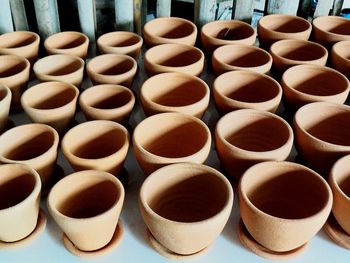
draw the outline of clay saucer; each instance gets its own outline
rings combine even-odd
[[[124,228],[122,223],[120,219],[111,240],[106,246],[105,246],[97,250],[91,251],[83,251],[77,248],[68,238],[64,233],[63,236],[63,241],[64,245],[69,252],[76,256],[84,258],[93,258],[105,255],[114,249],[119,245],[121,240],[124,233]]]
[[[349,250],[350,250],[350,237],[341,227],[338,223],[333,215],[334,214],[331,214],[328,219],[324,226],[324,230],[327,234],[334,242],[340,246]]]
[[[162,256],[168,259],[175,260],[180,260],[191,259],[196,258],[204,254],[209,250],[210,246],[205,248],[202,250],[196,253],[187,255],[183,255],[175,253],[165,247],[156,240],[147,228],[147,234],[148,240],[151,246]]]
[[[250,234],[244,225],[243,221],[240,218],[237,231],[238,237],[242,245],[257,255],[264,258],[272,260],[284,260],[293,258],[297,256],[298,256],[305,251],[308,246],[308,242],[300,247],[297,248],[289,251],[283,252],[278,252],[272,251],[264,247],[254,240],[254,239]]]
[[[30,235],[18,241],[14,242],[6,242],[0,241],[0,250],[11,249],[15,249],[20,248],[29,244],[40,236],[40,235],[44,230],[45,229],[47,220],[44,211],[40,208],[36,227],[35,228]]]

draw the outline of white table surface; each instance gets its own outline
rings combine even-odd
[[[62,242],[62,232],[46,211],[46,199],[42,199],[41,206],[45,211],[48,220],[45,231],[33,242],[22,248],[0,251],[0,262],[107,262],[153,262],[153,263],[170,261],[157,253],[148,243],[146,232],[146,227],[142,220],[138,207],[138,192],[143,180],[144,176],[133,155],[131,147],[126,159],[125,166],[129,175],[129,183],[126,189],[126,195],[121,217],[124,227],[124,233],[121,243],[110,253],[102,257],[91,259],[83,259],[70,254],[65,248]],[[270,261],[257,256],[241,245],[236,232],[239,217],[238,201],[235,194],[234,206],[230,217],[223,231],[206,254],[194,259],[182,260],[190,262],[249,262],[256,263]],[[338,246],[321,230],[311,241],[306,251],[288,262],[318,262],[338,262],[350,263],[350,251]],[[209,108],[202,120],[207,123],[212,132],[219,117],[213,103],[212,97]],[[129,122],[133,128],[145,117],[140,104],[139,96],[136,97],[136,104]],[[140,67],[132,88],[138,95],[141,84],[147,77],[143,69],[143,62],[142,58],[137,61]],[[219,161],[212,142],[212,150],[206,164],[219,169]],[[18,114],[13,114],[9,117],[18,125],[30,122],[23,112]],[[66,175],[72,173],[72,169],[60,152],[58,162],[64,169]],[[206,71],[200,76],[211,86],[214,76]],[[86,121],[81,112],[77,112],[76,120],[80,122]],[[84,89],[91,86],[90,80],[85,80],[82,87]],[[36,81],[32,81],[29,86],[34,85]],[[279,113],[283,112],[280,108]]]

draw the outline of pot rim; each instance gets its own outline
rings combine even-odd
[[[20,56],[14,55],[1,55],[0,58],[0,63],[2,58],[4,59],[7,58],[12,58],[16,59],[21,62],[20,63],[24,62],[25,63],[25,67],[19,72],[15,74],[5,77],[0,77],[0,80],[4,80],[12,78],[16,78],[23,74],[25,74],[26,70],[28,72],[28,76],[29,78],[30,62],[25,58]]]
[[[275,32],[280,34],[284,34],[293,35],[298,34],[309,31],[311,32],[312,28],[312,24],[310,22],[303,18],[302,17],[285,14],[270,14],[262,17],[258,22],[258,29],[259,27],[267,31],[271,32]],[[282,18],[288,18],[304,22],[305,25],[309,25],[308,26],[305,30],[289,33],[287,32],[282,32],[273,30],[264,23],[264,22],[272,17],[275,18],[277,17]]]
[[[350,58],[348,58],[344,57],[341,53],[340,55],[338,48],[342,46],[348,46],[350,50],[350,40],[344,40],[342,41],[336,42],[333,46],[331,50],[331,52],[332,54],[337,56],[340,59],[347,62],[348,63],[350,63]]]
[[[8,32],[1,35],[0,38],[0,40],[2,36],[9,36],[15,34],[20,34],[25,33],[29,35],[31,35],[35,37],[35,40],[32,42],[26,45],[21,46],[17,47],[2,47],[0,44],[0,49],[3,50],[11,50],[22,49],[27,48],[32,45],[39,45],[40,41],[40,37],[37,33],[30,31],[21,30],[19,31]],[[1,39],[0,42],[1,44]]]
[[[3,84],[0,83],[0,91],[3,90],[7,91],[6,92],[5,96],[1,99],[0,100],[0,104],[5,103],[3,102],[8,101],[10,102],[12,98],[12,93],[10,89],[7,85]]]
[[[345,22],[348,22],[349,26],[350,24],[350,20],[344,17],[336,16],[320,16],[312,20],[312,26],[323,33],[332,36],[349,36],[350,38],[350,35],[335,33],[325,30],[319,25],[319,21],[325,20],[329,19],[328,20],[332,19],[333,20],[337,20]]]
[[[338,166],[339,166],[345,162],[350,162],[350,154],[349,154],[342,157],[335,162],[330,171],[329,177],[328,179],[330,183],[330,185],[333,185],[336,191],[346,200],[350,203],[350,196],[346,195],[342,189],[341,189],[337,180],[339,173],[337,173]]]
[[[80,32],[76,31],[62,31],[60,32],[59,32],[49,36],[44,42],[44,47],[52,52],[56,52],[64,50],[67,51],[78,49],[82,46],[90,44],[89,43],[89,38],[84,34]],[[69,48],[58,48],[53,46],[51,42],[56,38],[60,36],[65,34],[67,34],[76,35],[81,37],[85,40],[82,43],[76,46]]]
[[[143,44],[143,38],[139,35],[133,32],[125,31],[111,31],[113,32],[109,32],[102,35],[97,39],[97,45],[99,45],[103,47],[111,48],[112,49],[122,49],[129,48],[127,49],[137,48],[141,47]],[[138,38],[138,42],[135,43],[135,44],[124,46],[118,47],[109,45],[105,43],[105,39],[111,36],[113,36],[117,37],[119,35],[128,35],[133,36]]]

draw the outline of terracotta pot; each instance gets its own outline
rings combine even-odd
[[[77,56],[85,59],[87,55],[89,43],[89,40],[87,36],[79,32],[71,31],[67,31],[58,33],[52,35],[45,40],[44,45],[46,51],[49,55],[56,54],[68,54]]]
[[[21,105],[26,113],[33,122],[46,124],[51,126],[56,129],[58,133],[64,132],[72,122],[74,120],[79,90],[74,85],[63,82],[53,81],[46,82],[35,85],[25,91],[21,99]]]
[[[11,32],[0,35],[0,55],[17,55],[26,58],[33,65],[37,58],[39,49],[40,39],[39,35],[33,32],[25,31],[14,31],[16,32]]]
[[[303,64],[307,64],[325,66],[327,61],[328,55],[328,51],[321,45],[314,42],[302,40],[292,39],[286,39],[275,42],[271,47],[270,50],[273,60],[273,67],[277,72],[282,73],[289,68],[293,66]]]
[[[179,254],[186,255],[192,254],[200,251],[212,244],[222,231],[228,219],[232,209],[233,201],[233,191],[229,181],[220,173],[214,169],[205,165],[186,163],[175,164],[164,167],[151,174],[143,183],[140,192],[140,199],[139,203],[142,217],[149,230],[157,241],[172,252]]]
[[[56,163],[58,150],[59,136],[57,132],[51,127],[47,125],[34,123],[36,124],[26,124],[15,127],[3,133],[0,137],[0,162],[4,164],[9,163],[20,163],[28,165],[37,171],[40,176],[42,187],[45,189],[48,185],[52,176]]]
[[[293,133],[292,129],[286,121],[274,114],[267,112],[250,109],[242,109],[227,114],[220,119],[216,125],[215,136],[216,149],[222,166],[229,175],[238,180],[248,168],[257,163],[271,160],[276,161],[281,161],[287,159],[291,151],[293,143]]]
[[[298,152],[306,164],[311,168],[320,173],[324,176],[328,176],[330,168],[332,167],[336,160],[350,152],[350,142],[349,138],[350,126],[349,120],[350,116],[350,107],[333,103],[321,102],[316,102],[301,107],[296,113],[294,119],[294,127],[296,139],[296,144]]]
[[[210,96],[210,91],[208,86],[204,81],[199,78],[185,73],[170,72],[156,75],[146,80],[143,84],[140,91],[140,97],[144,112],[147,116],[165,112],[179,112],[189,114],[196,117],[201,118],[208,107]]]
[[[0,192],[1,196],[0,207],[0,223],[1,227],[0,232],[0,238],[2,242],[16,242],[30,235],[35,228],[37,224],[39,210],[41,186],[40,178],[37,172],[33,169],[26,165],[20,164],[7,164],[0,166],[0,171],[1,175],[0,180]]]
[[[10,88],[12,95],[11,108],[17,108],[20,104],[20,99],[22,92],[26,87],[29,80],[30,70],[30,64],[28,60],[24,58],[18,56],[12,55],[2,55],[0,58],[0,84],[5,85]]]
[[[100,249],[110,242],[116,229],[123,203],[125,194],[123,186],[119,180],[111,174],[102,171],[92,170],[77,172],[65,177],[55,184],[49,194],[47,201],[47,206],[50,213],[53,218],[71,242],[79,249],[85,251],[92,251]]]
[[[237,44],[254,45],[256,40],[256,32],[253,27],[246,23],[242,21],[236,20],[218,20],[207,23],[203,26],[201,30],[201,41],[203,49],[208,53],[212,53],[217,47],[230,44]]]
[[[100,84],[118,84],[123,85],[127,87],[131,86],[134,78],[137,71],[137,62],[131,57],[126,55],[114,54],[105,54],[96,57],[90,60],[86,67],[87,73],[94,86],[95,85]]]
[[[61,147],[63,154],[75,171],[86,170],[91,169],[105,171],[115,175],[119,175],[124,163],[129,147],[129,135],[127,130],[121,125],[112,121],[100,120],[96,120],[79,124],[68,131],[63,138],[61,143]]]
[[[136,59],[139,57],[143,43],[142,37],[137,34],[132,32],[122,31],[117,31],[104,34],[97,39],[97,43],[99,50],[102,54],[108,53],[113,54],[123,54],[131,56]]]
[[[286,39],[291,39],[308,40],[310,36],[312,28],[311,23],[305,19],[297,16],[293,16],[284,14],[273,14],[264,16],[259,20],[258,25],[258,34],[260,46],[268,48],[275,42],[279,40]]]
[[[7,86],[3,85],[0,84],[0,133],[4,130],[6,126],[8,121],[10,105],[12,96],[11,91]]]
[[[119,85],[106,84],[94,86],[85,90],[81,95],[79,99],[79,103],[82,110],[87,120],[109,120],[124,124],[127,123],[132,110],[135,104],[135,97],[130,89]]]
[[[350,84],[347,78],[339,72],[330,68],[316,65],[298,65],[289,69],[283,74],[281,83],[283,90],[283,95],[286,101],[286,106],[294,110],[308,103],[320,101],[327,101],[341,104],[345,102],[349,92]]]
[[[329,216],[332,205],[332,192],[326,181],[318,174],[306,167],[299,164],[288,162],[277,162],[271,161],[255,165],[246,171],[242,177],[239,184],[238,191],[240,214],[247,229],[252,236],[257,242],[270,251],[281,252],[286,252],[298,248],[311,240],[322,227]]]
[[[182,18],[176,17],[161,17],[159,18],[153,19],[145,24],[143,31],[144,36],[146,44],[150,47],[161,44],[175,43],[180,44],[184,44],[194,46],[196,41],[197,33],[197,29],[195,24],[188,20]]]
[[[43,81],[61,81],[69,83],[74,85],[80,87],[83,79],[85,62],[79,57],[65,54],[58,54],[45,57],[37,61],[34,65],[33,69],[36,76],[38,80]]]
[[[346,75],[349,80],[350,78],[350,40],[348,41],[341,41],[333,45],[333,47],[331,53],[331,59],[333,67],[337,70],[341,72],[345,75]]]
[[[313,39],[324,46],[329,49],[337,42],[345,40],[350,40],[350,20],[346,18],[338,16],[321,16],[316,18],[312,21],[313,29]]]
[[[272,64],[272,58],[270,54],[264,50],[253,46],[243,45],[233,44],[235,45],[227,45],[217,48],[214,52],[212,56],[212,68],[215,75],[217,76],[228,71],[239,70],[248,70],[264,74],[269,72],[271,68]]]
[[[146,72],[148,76],[152,76],[156,74],[167,72],[180,72],[190,74],[195,76],[199,76],[202,72],[204,67],[204,56],[203,52],[199,49],[194,47],[182,44],[162,44],[154,47],[148,50],[145,54],[144,61],[144,65]]]
[[[350,236],[350,223],[349,225],[350,219],[350,155],[347,155],[338,160],[333,166],[330,172],[328,181],[333,193],[333,199],[334,197],[332,211],[337,221],[342,228]]]
[[[255,72],[242,70],[237,70],[235,71],[227,72],[217,77],[213,83],[213,94],[216,106],[221,116],[222,115],[235,110],[245,108],[275,112],[279,106],[282,96],[282,89],[279,83],[269,76]]]
[[[211,145],[211,135],[209,129],[206,124],[197,118],[187,114],[179,113],[160,113],[147,118],[138,124],[134,130],[133,137],[133,147],[135,157],[145,174],[148,175],[161,167],[174,163],[187,162],[200,163],[204,163],[208,157]]]

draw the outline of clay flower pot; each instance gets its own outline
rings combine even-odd
[[[86,67],[87,73],[93,85],[102,84],[118,84],[123,85],[127,87],[131,86],[134,78],[137,71],[137,62],[131,57],[127,55],[113,54],[105,54],[96,57],[90,60]]]
[[[253,46],[233,44],[234,45],[227,45],[217,48],[214,52],[212,56],[212,66],[214,74],[217,76],[228,71],[239,70],[248,70],[264,74],[269,72],[271,68],[272,64],[272,58],[270,54],[264,50]]]
[[[57,54],[42,58],[35,63],[33,69],[37,79],[41,81],[61,81],[69,83],[74,85],[80,87],[81,83],[83,79],[85,62],[79,57],[65,54]]]
[[[337,42],[345,40],[350,40],[350,20],[346,18],[338,16],[321,16],[316,18],[312,21],[313,29],[313,39],[324,46],[329,49]]]
[[[202,72],[204,67],[204,56],[203,52],[199,49],[194,47],[182,44],[162,44],[154,47],[148,50],[145,54],[144,61],[144,65],[146,72],[148,76],[152,76],[156,74],[167,72],[180,72],[190,74],[195,76],[199,76]]]
[[[45,40],[44,45],[46,51],[49,55],[56,54],[68,54],[77,56],[83,59],[85,59],[87,55],[89,43],[89,40],[87,36],[79,32],[71,31],[66,31],[58,33],[52,35]]]
[[[28,60],[24,58],[14,55],[2,55],[0,58],[0,83],[10,88],[12,95],[11,108],[16,108],[20,106],[20,99],[22,92],[26,87],[29,80],[30,72],[30,64]]]
[[[30,235],[36,227],[39,211],[41,184],[40,178],[37,172],[33,169],[26,165],[20,164],[7,164],[3,165],[0,165],[0,171],[1,175],[0,180],[0,191],[1,195],[0,208],[0,240],[3,242],[16,242]]]
[[[143,44],[143,38],[137,34],[132,32],[122,31],[116,31],[104,34],[97,39],[97,43],[99,50],[103,54],[107,53],[114,54],[123,54],[131,56],[136,59],[138,58],[141,51],[141,48]]]
[[[282,89],[279,83],[272,78],[266,75],[251,71],[239,70],[227,72],[216,78],[213,84],[213,94],[216,106],[220,114],[223,115],[229,112],[239,109],[253,109],[275,112],[279,106],[282,96]]]
[[[258,34],[260,46],[268,48],[275,42],[279,40],[286,39],[291,39],[308,40],[310,36],[312,28],[311,23],[304,19],[300,17],[283,14],[273,14],[264,16],[259,20],[258,25]]]
[[[125,194],[123,186],[119,180],[111,174],[102,171],[90,170],[77,172],[65,177],[55,184],[49,194],[47,201],[47,207],[52,217],[75,247],[84,251],[92,251],[100,249],[110,242],[116,229],[123,203]]]
[[[197,118],[187,114],[179,113],[160,113],[147,118],[138,124],[134,130],[133,137],[133,147],[135,157],[145,174],[148,175],[161,167],[174,163],[187,162],[200,163],[204,163],[208,157],[211,145],[211,135],[209,129],[206,124]]]
[[[142,217],[149,230],[157,241],[172,252],[183,255],[189,255],[200,251],[212,244],[222,231],[228,219],[232,209],[233,203],[233,191],[229,181],[220,173],[214,169],[205,165],[186,163],[174,164],[162,168],[151,174],[143,183],[140,192],[139,203]]]
[[[197,30],[196,25],[189,20],[177,17],[158,17],[160,18],[153,19],[145,24],[143,31],[145,41],[147,46],[151,47],[156,45],[172,43],[183,44],[194,46],[196,41],[197,34]]]
[[[350,120],[350,107],[348,106],[333,103],[323,102],[315,102],[301,107],[296,113],[294,119],[294,128],[296,139],[296,145],[298,152],[307,166],[327,177],[331,168],[336,160],[350,152],[350,138],[348,135],[350,131],[349,118]]]
[[[0,133],[3,131],[7,124],[9,115],[9,112],[11,101],[12,96],[11,91],[7,86],[3,85],[0,84]]]
[[[350,183],[349,185],[350,179],[350,155],[347,155],[338,160],[331,169],[328,181],[333,193],[333,204],[332,211],[337,221],[342,228],[350,236],[350,224],[349,226],[350,218]]]
[[[130,89],[119,85],[106,84],[94,86],[85,90],[81,95],[79,99],[79,103],[82,110],[87,120],[109,120],[124,124],[127,123],[132,110],[135,104],[135,97]]]
[[[303,64],[307,64],[325,66],[327,61],[328,55],[328,50],[321,45],[314,42],[302,40],[292,39],[286,39],[275,42],[270,48],[270,52],[272,56],[273,60],[273,67],[277,72],[282,73],[289,68],[293,66]]]
[[[68,131],[63,138],[61,143],[61,147],[63,154],[75,171],[86,170],[91,169],[105,171],[115,175],[119,175],[124,163],[129,147],[129,135],[127,130],[121,125],[112,121],[102,120],[96,120],[79,124]]]
[[[331,59],[333,67],[337,70],[341,72],[345,75],[350,79],[350,40],[348,41],[341,41],[333,45],[331,53]]]
[[[51,126],[56,129],[59,134],[65,131],[74,119],[79,91],[74,85],[68,83],[55,81],[49,81],[51,82],[46,82],[35,85],[25,91],[22,96],[21,101],[21,105],[26,113],[33,122],[46,124]]]
[[[326,67],[314,65],[298,65],[289,69],[283,74],[281,83],[283,90],[283,95],[286,101],[287,106],[294,110],[308,103],[320,101],[327,101],[341,104],[345,102],[349,92],[350,84],[347,78],[339,72],[333,69]]]
[[[148,116],[164,112],[179,112],[189,114],[199,118],[201,118],[208,107],[210,96],[210,91],[208,86],[204,81],[197,77],[183,73],[172,72],[168,73],[164,73],[156,75],[146,80],[141,87],[140,96],[144,112]]]
[[[207,23],[203,26],[201,30],[201,42],[204,50],[209,54],[213,52],[217,47],[230,44],[237,44],[254,45],[256,40],[256,32],[253,27],[246,23],[238,20],[218,20]]]
[[[17,55],[26,58],[33,65],[36,60],[38,55],[40,39],[39,35],[33,32],[25,31],[14,31],[16,32],[11,32],[0,35],[0,55]]]
[[[18,126],[3,133],[0,137],[0,162],[4,164],[9,163],[20,163],[28,165],[37,171],[40,176],[42,187],[45,189],[50,182],[56,163],[58,150],[59,136],[55,129],[47,125],[35,123],[36,124],[27,124]]]
[[[248,168],[257,163],[271,160],[276,161],[281,161],[287,159],[291,151],[293,143],[293,133],[292,129],[286,121],[274,114],[267,112],[250,109],[242,109],[227,114],[218,121],[215,132],[215,140],[217,152],[222,166],[229,175],[238,180]],[[272,135],[270,131],[274,131]]]
[[[308,168],[299,164],[288,162],[277,162],[271,161],[255,165],[246,171],[242,177],[239,184],[238,191],[240,214],[245,226],[254,239],[265,248],[271,251],[278,252],[286,252],[300,247],[310,241],[322,227],[326,221],[330,213],[332,205],[332,193],[330,188],[325,180],[320,175]]]

